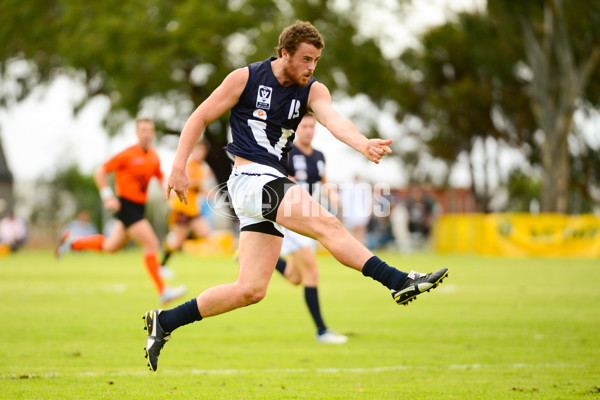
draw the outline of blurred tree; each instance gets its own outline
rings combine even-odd
[[[595,108],[600,105],[600,67],[600,2],[571,2],[563,5],[562,0],[536,0],[517,4],[508,0],[499,0],[489,4],[490,15],[498,20],[504,36],[522,34],[524,54],[529,76],[527,90],[530,106],[538,128],[544,134],[541,143],[542,189],[541,198],[541,212],[567,212],[571,210],[568,203],[572,176],[571,158],[573,154],[568,138],[578,135],[572,119],[576,110],[590,105]]]
[[[415,114],[425,122],[419,133],[433,155],[452,166],[463,156],[469,160],[472,188],[481,211],[487,211],[493,192],[490,182],[500,182],[501,187],[507,185],[509,176],[491,176],[489,171],[500,171],[494,165],[498,161],[485,151],[509,146],[520,149],[532,165],[539,166],[542,172],[541,210],[547,212],[566,212],[575,210],[567,205],[570,190],[579,190],[584,198],[592,199],[591,193],[600,186],[596,175],[588,172],[586,184],[573,184],[570,179],[574,166],[593,165],[598,159],[598,151],[575,154],[576,150],[566,139],[577,139],[578,133],[573,124],[573,116],[576,109],[596,109],[600,104],[600,69],[598,65],[600,46],[600,3],[589,4],[573,3],[563,9],[560,0],[539,0],[516,4],[509,0],[489,2],[487,13],[463,14],[454,21],[433,29],[423,36],[421,49],[405,51],[401,59],[412,73],[405,75],[412,79],[404,83],[408,94],[398,100],[403,106],[399,118]],[[586,156],[586,160],[575,164],[569,163],[569,155]],[[480,154],[485,154],[483,162],[476,163]]]
[[[422,48],[408,50],[402,56],[402,60],[412,73],[405,75],[411,79],[405,85],[404,96],[397,98],[403,107],[399,110],[400,118],[415,115],[423,121],[423,126],[417,125],[413,133],[425,143],[428,152],[448,165],[447,174],[458,163],[465,159],[469,168],[471,189],[476,200],[479,211],[486,212],[490,211],[490,203],[497,191],[506,186],[509,174],[501,175],[502,169],[499,165],[500,150],[509,147],[521,147],[530,142],[535,125],[527,106],[526,99],[518,94],[524,90],[524,85],[513,72],[519,46],[499,34],[498,28],[484,13],[468,14],[458,15],[457,21],[430,30],[422,38]]]
[[[56,234],[62,229],[65,223],[73,219],[79,210],[86,210],[90,213],[91,221],[101,232],[103,222],[102,218],[103,206],[97,191],[93,177],[81,173],[76,165],[62,167],[49,177],[39,179],[36,185],[37,195],[34,200],[33,211],[29,219],[33,225],[50,227]]]
[[[33,0],[29,1],[5,0],[3,4],[0,21],[0,73],[11,77],[16,86],[0,92],[0,105],[7,106],[26,97],[32,88],[45,84],[59,74],[66,74],[84,83],[88,93],[74,109],[79,110],[92,98],[100,95],[109,97],[111,108],[105,120],[108,132],[113,135],[123,124],[139,114],[153,118],[160,133],[179,133],[192,110],[209,95],[231,70],[276,54],[275,49],[281,29],[298,19],[311,21],[321,30],[326,42],[326,49],[318,70],[317,78],[327,84],[333,92],[340,91],[350,94],[365,93],[376,103],[390,94],[395,71],[372,39],[361,38],[354,23],[356,12],[352,6],[357,0],[351,1],[343,10],[331,8],[328,0],[282,2],[274,0],[217,0],[208,2],[184,0],[166,2],[157,0],[131,0],[92,2],[73,0]],[[226,143],[226,116],[207,127],[207,137],[212,146],[207,159],[220,182],[226,181],[229,173],[229,162],[221,150]]]
[[[526,212],[537,211],[532,209],[533,203],[536,203],[539,209],[539,201],[541,190],[541,180],[528,175],[519,170],[513,170],[509,175],[509,179],[507,187],[508,199],[507,211],[512,212]]]
[[[454,21],[425,33],[421,49],[406,51],[400,60],[386,60],[376,39],[366,38],[356,24],[365,5],[360,1],[333,2],[326,0],[216,0],[211,2],[140,0],[86,2],[79,0],[4,0],[0,17],[0,75],[7,83],[0,92],[0,106],[8,106],[26,97],[32,89],[65,74],[85,84],[87,92],[75,112],[96,96],[107,96],[112,106],[105,120],[108,133],[115,134],[123,124],[139,114],[155,119],[160,133],[178,133],[192,110],[213,90],[232,69],[272,56],[281,29],[299,19],[312,21],[322,32],[327,44],[316,77],[329,86],[334,95],[366,95],[378,108],[395,110],[399,121],[421,120],[420,124],[406,124],[427,147],[405,153],[406,166],[430,162],[424,150],[448,164],[447,175],[461,158],[468,160],[473,190],[481,210],[486,212],[497,189],[508,184],[508,174],[499,174],[498,148],[518,147],[533,165],[543,169],[542,211],[565,211],[568,188],[579,188],[589,200],[597,199],[598,175],[590,172],[599,157],[597,150],[577,153],[586,160],[569,164],[569,155],[576,155],[568,138],[578,135],[572,124],[575,109],[596,109],[600,102],[600,70],[598,66],[600,35],[600,2],[574,2],[563,8],[561,0],[534,0],[517,4],[510,0],[488,1],[487,12],[461,15]],[[230,169],[221,148],[226,142],[226,116],[208,127],[206,135],[212,146],[207,160],[222,183],[227,177]],[[570,178],[564,166],[587,173],[588,183]],[[373,7],[389,7],[390,12],[402,12],[398,4],[369,0]],[[368,135],[378,135],[376,121],[363,125]]]
[[[594,206],[600,205],[600,159],[599,150],[594,148],[582,138],[583,134],[579,134],[570,141],[571,152],[573,155],[570,165],[570,185],[577,190],[570,191],[569,201],[570,209],[575,213],[589,213],[594,211]],[[597,132],[597,137],[600,137]]]
[[[95,182],[93,176],[82,174],[78,167],[74,165],[63,170],[59,170],[54,177],[49,183],[58,192],[65,192],[69,190],[73,197],[73,201],[75,205],[75,213],[70,217],[74,217],[77,211],[82,210],[87,210],[90,212],[91,220],[100,231],[102,227],[102,201],[98,195]]]

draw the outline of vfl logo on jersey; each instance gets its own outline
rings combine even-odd
[[[258,89],[257,99],[256,103],[256,107],[259,108],[269,110],[271,102],[272,88],[267,86],[261,85],[260,85]]]
[[[262,120],[266,120],[267,118],[267,114],[264,110],[260,109],[258,109],[254,111],[253,114],[254,117]]]

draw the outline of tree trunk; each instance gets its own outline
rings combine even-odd
[[[489,213],[488,204],[485,192],[482,194],[478,187],[475,171],[476,168],[474,164],[473,156],[473,152],[472,150],[468,157],[469,171],[471,180],[470,189],[472,193],[475,200],[476,211],[480,213]],[[484,179],[485,182],[485,176]]]
[[[544,132],[545,139],[542,145],[542,182],[541,211],[565,213],[569,212],[568,193],[570,186],[570,176],[569,153],[567,140],[573,125],[573,115],[576,109],[576,102],[581,97],[591,73],[597,64],[600,54],[598,46],[593,47],[588,58],[582,61],[581,68],[577,66],[564,21],[560,1],[555,0],[548,2],[544,15],[543,34],[539,41],[535,34],[532,21],[521,19],[524,35],[524,45],[527,59],[533,73],[533,77],[530,88],[531,107],[539,128]]]
[[[561,140],[549,140],[548,136],[544,143],[543,141],[541,158],[542,164],[542,189],[540,206],[542,212],[550,212],[567,213],[568,209],[568,195],[567,191],[569,187],[569,155],[566,137],[568,136],[557,133],[552,133],[549,137],[554,138],[562,136]]]

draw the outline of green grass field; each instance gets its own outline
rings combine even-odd
[[[315,343],[312,323],[305,306],[301,289],[288,284],[276,273],[266,298],[260,304],[178,329],[162,352],[158,373],[148,372],[144,357],[145,336],[141,316],[148,309],[160,307],[142,266],[140,250],[132,249],[116,255],[68,254],[57,263],[49,252],[24,251],[0,259],[0,399],[428,399],[600,399],[600,261],[567,259],[512,259],[424,254],[379,254],[399,269],[429,271],[447,265],[451,276],[440,287],[405,308],[395,304],[384,287],[354,271],[339,266],[330,256],[319,256],[321,275],[320,295],[324,318],[330,327],[351,337],[346,345],[327,345]],[[191,292],[185,301],[212,285],[236,279],[237,265],[229,258],[198,259],[182,253],[173,257],[171,264],[177,275],[173,284],[185,283]]]

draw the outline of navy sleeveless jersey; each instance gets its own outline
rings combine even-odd
[[[314,198],[318,199],[320,195],[321,182],[324,174],[324,170],[325,160],[322,152],[313,149],[313,152],[310,156],[305,154],[294,145],[289,153],[289,159],[290,175],[295,177],[297,183],[304,187]]]
[[[237,103],[230,111],[230,117],[229,121],[233,140],[224,148],[230,153],[258,163],[270,166],[275,168],[284,174],[288,175],[288,160],[287,153],[290,151],[296,129],[306,111],[310,87],[316,80],[313,76],[307,85],[303,86],[295,84],[285,87],[280,84],[272,71],[271,62],[276,58],[270,58],[266,60],[248,65],[249,73],[248,81]]]

